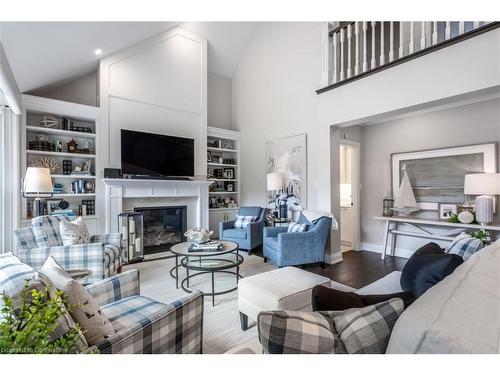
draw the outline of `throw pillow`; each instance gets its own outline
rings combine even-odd
[[[484,247],[483,243],[479,239],[472,237],[469,234],[463,233],[458,236],[444,249],[447,254],[455,254],[463,258],[464,262],[468,259],[476,252]]]
[[[319,285],[312,288],[312,303],[313,311],[339,311],[354,308],[360,308],[386,301],[395,298],[399,298],[403,300],[404,306],[406,308],[416,300],[412,292],[401,292],[389,294],[367,295],[359,295],[353,292],[346,292],[337,290],[326,286]]]
[[[291,233],[292,232],[303,232],[307,231],[309,225],[305,224],[292,223],[294,222],[290,223],[288,227],[287,232]]]
[[[61,238],[64,246],[79,244],[85,244],[90,242],[90,237],[89,232],[86,225],[84,221],[80,216],[76,220],[70,221],[61,220],[59,229]]]
[[[35,274],[35,270],[31,267],[21,262],[13,253],[0,254],[0,294],[5,294],[8,296],[14,295],[22,290],[25,284],[26,280],[30,280]]]
[[[400,283],[402,290],[412,292],[418,298],[430,288],[452,273],[457,267],[463,263],[462,257],[454,254],[447,254],[435,243],[432,242],[419,249],[409,258],[402,271]]]
[[[258,217],[254,216],[245,216],[237,215],[236,218],[234,226],[234,228],[239,229],[244,229],[250,224]]]
[[[71,278],[69,274],[62,268],[52,256],[50,256],[41,268],[41,273],[47,276],[55,287],[63,292],[67,295],[67,303],[74,307],[71,309],[70,313],[75,322],[78,323],[84,332],[85,337],[89,345],[93,345],[97,344],[115,332],[110,322],[85,288],[77,281]]]
[[[354,308],[343,311],[333,311],[320,313],[330,322],[335,335],[338,335],[342,343],[345,347],[345,351],[350,354],[381,354],[385,353],[393,327],[404,309],[403,301],[399,298],[395,298],[390,300],[373,305],[361,308]]]
[[[259,313],[257,320],[259,340],[263,347],[264,353],[273,354],[328,354],[337,352],[336,347],[339,342],[332,332],[329,321],[322,315],[318,313],[299,311],[266,311]]]

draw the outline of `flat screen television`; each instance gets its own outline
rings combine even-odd
[[[129,175],[151,177],[194,177],[194,139],[140,132],[122,129],[121,132],[121,162],[122,174]]]

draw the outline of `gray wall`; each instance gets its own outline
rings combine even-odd
[[[98,95],[97,80],[97,72],[92,72],[92,73],[57,86],[51,86],[30,91],[29,94],[39,96],[71,102],[81,104],[92,106],[98,106],[97,95]]]
[[[207,89],[208,93],[207,100],[207,121],[209,126],[218,127],[216,128],[232,129],[231,122],[231,79],[209,72],[207,78]]]
[[[361,172],[362,191],[361,196],[362,232],[362,249],[377,250],[383,242],[384,223],[373,220],[373,216],[381,216],[382,199],[391,189],[391,170],[390,161],[391,153],[407,152],[494,142],[500,143],[500,99],[495,99],[415,116],[362,127]],[[426,240],[404,239],[398,242],[397,248],[413,250]],[[401,251],[400,255],[408,255]]]

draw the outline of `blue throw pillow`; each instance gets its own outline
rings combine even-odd
[[[245,229],[249,224],[253,222],[256,218],[255,216],[245,216],[238,215],[236,218],[234,226],[234,228],[239,229]]]
[[[462,257],[465,262],[469,258],[476,252],[484,247],[483,243],[479,239],[472,237],[469,234],[463,233],[458,236],[446,247],[445,252],[448,254],[455,254]]]
[[[287,231],[288,233],[293,232],[303,232],[307,231],[308,227],[308,225],[307,224],[291,223],[289,224]]]

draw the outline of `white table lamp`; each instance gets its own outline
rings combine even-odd
[[[23,184],[23,197],[28,198],[35,198],[35,203],[34,208],[37,212],[34,212],[33,216],[39,216],[41,213],[41,198],[48,198],[53,196],[53,186],[51,178],[50,172],[49,168],[28,167],[25,176]]]
[[[268,173],[267,176],[267,190],[270,191],[277,191],[282,189],[283,187],[283,179],[280,173]]]
[[[500,173],[478,173],[476,174],[471,174],[465,175],[464,190],[464,194],[469,195],[478,195],[476,198],[476,220],[482,225],[487,225],[493,221],[494,203],[494,195],[500,195]]]

